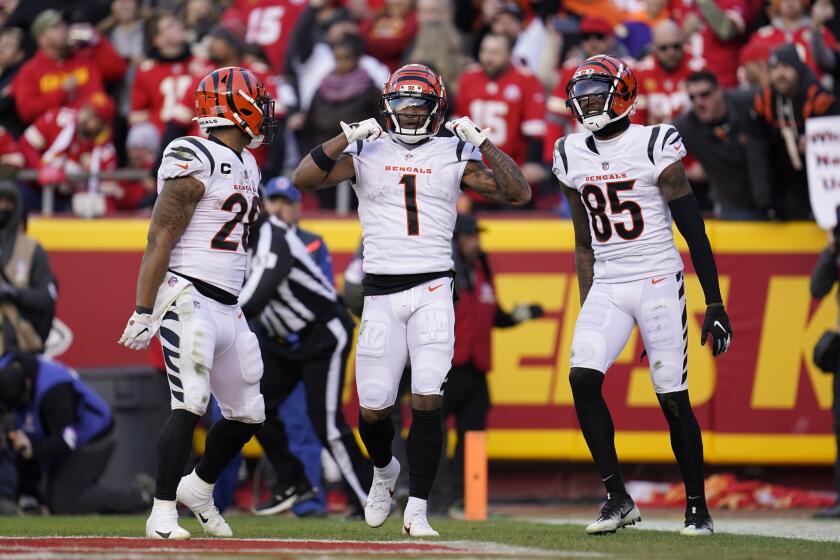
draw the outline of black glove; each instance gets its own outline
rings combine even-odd
[[[708,336],[711,335],[713,342],[712,350],[713,356],[718,356],[726,352],[730,345],[733,333],[728,316],[722,303],[708,304],[702,327],[701,345],[705,345]]]
[[[525,321],[542,317],[544,313],[542,306],[535,304],[518,304],[513,310],[511,314],[514,322],[518,324]]]

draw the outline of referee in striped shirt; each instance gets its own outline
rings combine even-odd
[[[249,244],[249,267],[248,278],[239,299],[242,310],[251,321],[259,339],[265,371],[261,383],[266,409],[266,422],[256,436],[278,476],[273,498],[257,507],[257,513],[266,515],[279,512],[314,496],[314,491],[305,475],[303,465],[289,452],[287,436],[277,410],[300,381],[304,383],[309,418],[322,444],[336,461],[347,484],[363,508],[371,483],[372,469],[365,459],[344,417],[341,399],[344,386],[345,371],[354,323],[341,302],[331,281],[315,261],[295,228],[282,221],[282,205],[271,199],[277,195],[292,200],[297,191],[286,179],[270,182],[266,195],[266,213],[255,225]]]

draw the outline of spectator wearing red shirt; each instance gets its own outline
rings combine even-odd
[[[235,0],[223,14],[221,19],[225,22],[235,22],[244,23],[247,27],[245,42],[259,44],[268,58],[272,73],[281,75],[284,71],[284,64],[286,57],[287,46],[298,18],[308,4],[307,0]]]
[[[72,181],[65,178],[66,174],[116,170],[118,166],[116,151],[111,139],[111,127],[116,111],[115,103],[100,91],[81,103],[79,109],[65,107],[49,109],[25,130],[19,145],[26,159],[27,167],[39,170],[39,185],[56,185],[55,209],[59,211],[70,209],[72,194],[90,190],[113,196],[116,191],[116,183],[112,181]],[[40,192],[26,187],[23,194],[29,210],[40,209]],[[115,205],[112,199],[109,206]]]
[[[669,19],[657,24],[653,31],[653,54],[635,67],[634,71],[639,85],[637,106],[633,122],[643,125],[652,125],[669,122],[689,109],[690,105],[684,82],[689,75],[704,68],[705,64],[702,59],[693,58],[685,52],[685,41],[682,31],[678,25]]]
[[[492,333],[495,328],[508,328],[543,315],[543,309],[537,304],[519,304],[509,313],[502,309],[497,300],[493,276],[488,257],[481,249],[479,234],[481,230],[474,217],[459,213],[454,230],[453,257],[457,273],[455,279],[459,299],[455,306],[455,346],[452,364],[443,398],[443,421],[454,414],[457,436],[454,456],[450,462],[443,455],[438,473],[440,480],[430,501],[436,510],[444,510],[463,497],[463,457],[465,431],[486,429],[487,417],[491,404],[486,373],[492,370]]]
[[[595,55],[607,53],[620,58],[625,58],[616,44],[613,27],[607,20],[599,17],[588,16],[581,21],[579,32],[581,37],[580,48],[570,54],[560,69],[560,78],[547,100],[546,105],[546,132],[543,144],[543,161],[552,162],[554,142],[560,137],[573,132],[578,132],[586,130],[572,117],[571,112],[566,105],[566,86],[577,68],[584,60]]]
[[[720,85],[726,88],[737,86],[738,53],[744,42],[744,34],[749,24],[753,10],[747,0],[671,0],[671,15],[682,27],[688,39],[689,52],[691,56],[704,59],[707,65],[719,80]]]
[[[810,19],[806,14],[809,0],[772,0],[770,10],[772,17],[771,24],[760,28],[753,34],[746,48],[760,46],[771,52],[786,44],[794,44],[800,56],[816,76],[820,77],[825,72],[832,72],[835,62],[836,37],[823,24],[833,17],[833,8],[829,0],[819,0],[814,5]]]
[[[418,26],[412,0],[386,0],[384,13],[382,12],[362,21],[360,28],[367,51],[373,54],[393,72],[402,64],[403,54],[416,35]]]
[[[530,182],[536,182],[542,179],[544,173],[541,165],[542,149],[541,141],[545,133],[544,111],[545,95],[539,80],[526,69],[514,66],[511,60],[512,44],[510,38],[503,34],[489,33],[482,39],[479,55],[479,64],[468,67],[459,79],[459,88],[454,112],[459,115],[469,116],[480,128],[490,128],[488,138],[522,167],[522,171]]]
[[[144,122],[153,123],[162,135],[166,123],[173,118],[176,107],[195,81],[199,70],[194,67],[194,58],[190,53],[183,24],[173,14],[163,14],[149,21],[148,26],[151,35],[150,46],[150,58],[139,65],[132,88],[129,123],[135,125]]]
[[[32,34],[36,39],[39,48],[31,60],[25,63],[13,81],[12,87],[18,112],[24,123],[30,123],[49,110],[64,107],[79,108],[83,102],[97,92],[104,92],[105,83],[120,80],[126,72],[126,63],[115,51],[107,40],[99,36],[89,27],[74,27],[71,32],[58,11],[47,10],[38,15],[32,25]]]

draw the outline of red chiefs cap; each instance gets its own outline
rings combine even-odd
[[[90,107],[99,118],[109,123],[112,121],[116,113],[116,105],[104,92],[95,92],[82,105]]]
[[[614,32],[613,28],[608,21],[603,18],[594,16],[587,16],[581,21],[580,28],[580,35],[593,34],[599,34],[607,36],[612,36]]]

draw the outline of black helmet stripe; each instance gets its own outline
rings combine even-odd
[[[248,71],[241,67],[239,69],[241,75],[242,75],[248,89],[248,93],[250,96],[251,92],[251,83]]]
[[[239,113],[234,103],[233,90],[232,86],[233,80],[233,70],[232,66],[228,71],[227,84],[226,82],[227,90],[227,103],[230,109],[234,113]]]
[[[220,76],[218,70],[211,72],[211,76],[213,83],[213,90],[216,97],[216,107],[219,107],[219,101],[218,96]],[[219,111],[216,116],[223,117],[223,114]]]
[[[434,84],[425,77],[421,75],[405,75],[397,78],[394,83],[395,85],[403,81],[413,80],[420,81],[424,83],[433,88]]]

